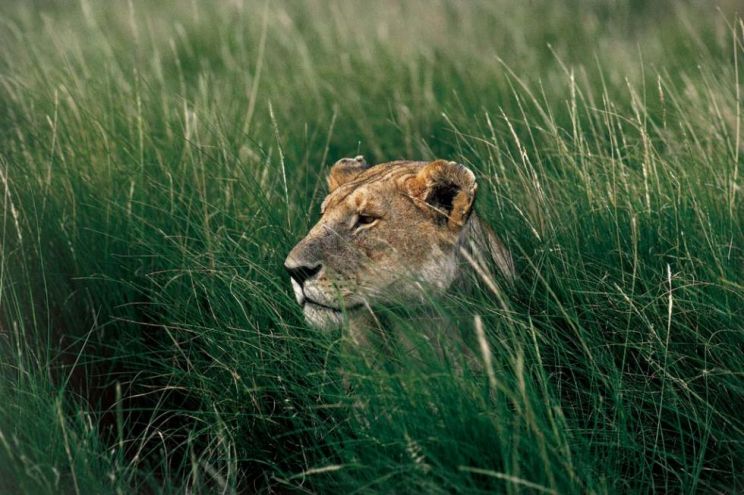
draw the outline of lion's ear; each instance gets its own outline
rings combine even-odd
[[[444,223],[452,230],[458,230],[464,225],[471,213],[477,187],[475,176],[471,170],[466,167],[455,162],[440,160],[428,163],[420,170],[417,175],[408,181],[408,187],[409,193],[416,201],[418,205],[430,211],[439,222]]]
[[[369,168],[369,164],[365,160],[363,156],[359,155],[354,158],[343,158],[337,161],[331,168],[327,180],[329,188],[329,192],[333,191],[343,184],[352,180],[363,171]]]

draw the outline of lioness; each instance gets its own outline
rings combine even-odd
[[[340,159],[332,166],[327,181],[330,192],[321,205],[321,219],[290,252],[285,262],[297,301],[302,306],[305,318],[311,325],[321,328],[340,327],[346,314],[352,327],[360,319],[368,319],[375,306],[386,301],[398,304],[420,302],[428,295],[445,292],[461,275],[468,264],[491,263],[505,278],[512,278],[514,271],[511,256],[489,227],[477,218],[473,208],[477,185],[474,173],[464,166],[450,161],[396,161],[370,166],[362,156]]]

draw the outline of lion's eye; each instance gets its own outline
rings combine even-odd
[[[356,218],[355,226],[360,227],[369,226],[375,223],[379,218],[371,215],[359,214]]]

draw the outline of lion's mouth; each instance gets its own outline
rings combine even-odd
[[[331,306],[324,304],[318,302],[305,297],[302,303],[303,308],[307,306],[319,308],[337,313],[341,313],[341,308]]]
[[[303,309],[306,305],[311,307],[318,308],[340,314],[345,310],[350,311],[360,308],[363,305],[360,303],[350,305],[346,305],[343,309],[341,308],[327,305],[308,298],[305,296],[302,303]]]
[[[338,315],[342,314],[344,310],[348,312],[359,308],[363,306],[363,303],[344,304],[342,307],[338,306],[334,306],[320,302],[306,295],[305,288],[301,285],[293,278],[290,277],[297,303],[304,309],[309,308],[318,311],[326,311]]]

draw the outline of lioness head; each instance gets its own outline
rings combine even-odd
[[[424,294],[445,291],[458,276],[459,245],[471,217],[477,185],[473,172],[461,164],[439,160],[430,162],[399,161],[370,166],[360,157],[340,159],[331,169],[328,178],[329,194],[322,203],[320,220],[291,251],[285,261],[297,301],[302,306],[306,320],[316,327],[326,328],[340,326],[344,315],[367,311],[378,303],[392,301],[405,303],[420,300]]]

